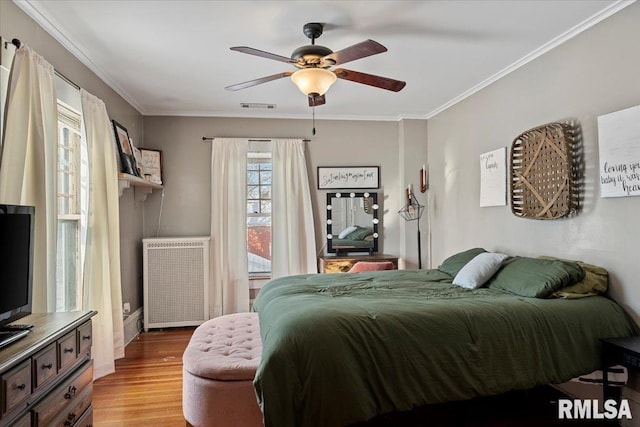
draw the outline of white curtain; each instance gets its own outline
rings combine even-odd
[[[272,279],[288,275],[312,273],[317,272],[315,234],[310,191],[305,156],[305,143],[301,140],[273,140],[272,203]]]
[[[35,206],[36,210],[34,249],[33,293],[32,308],[34,312],[55,312],[55,282],[57,226],[56,196],[57,186],[56,174],[57,164],[57,100],[54,81],[54,71],[53,66],[24,44],[16,51],[10,75],[4,136],[0,166],[0,203],[30,205]]]
[[[211,283],[210,316],[215,317],[226,314],[249,311],[249,286],[247,253],[246,176],[248,139],[225,139],[217,138],[212,142],[211,197],[211,242],[210,251],[211,255],[210,272]]]
[[[86,241],[83,273],[83,310],[95,310],[99,313],[93,317],[93,339],[92,355],[94,362],[94,380],[116,371],[114,360],[124,356],[124,340],[120,268],[119,207],[117,172],[114,135],[104,102],[81,88],[82,111],[89,164],[89,188]]]

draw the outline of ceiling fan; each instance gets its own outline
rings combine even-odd
[[[300,69],[296,71],[288,71],[228,86],[224,88],[233,91],[243,89],[289,76],[296,85],[308,97],[309,107],[325,104],[325,93],[337,78],[397,92],[404,88],[406,82],[383,77],[340,68],[330,70],[331,67],[387,51],[386,47],[372,40],[364,41],[335,52],[325,46],[315,45],[315,40],[322,35],[324,25],[320,23],[306,23],[303,28],[303,32],[311,41],[311,45],[302,46],[294,50],[290,58],[244,46],[230,47],[231,50],[291,64]]]

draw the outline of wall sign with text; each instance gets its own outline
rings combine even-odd
[[[480,155],[480,207],[497,206],[506,206],[506,147],[501,148]]]
[[[640,106],[630,108],[598,117],[598,128],[600,171],[599,176],[601,197],[617,197],[640,196]]]
[[[380,187],[380,181],[379,166],[340,167],[327,167],[319,166],[317,169],[318,189],[376,189]]]

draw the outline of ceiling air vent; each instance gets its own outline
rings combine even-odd
[[[276,105],[275,104],[257,103],[242,103],[240,104],[242,108],[250,108],[269,109],[275,109]]]

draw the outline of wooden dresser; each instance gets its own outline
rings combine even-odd
[[[12,343],[0,350],[0,426],[17,426],[21,427],[36,426],[92,426],[92,398],[93,367],[91,359],[92,329],[91,317],[97,313],[93,311],[80,312],[33,314],[18,320],[14,323],[33,325],[33,329],[27,336]]]
[[[381,254],[375,254],[371,255],[360,255],[346,256],[326,255],[318,257],[318,271],[321,273],[335,273],[348,272],[355,263],[359,261],[370,262],[378,262],[391,261],[394,265],[394,269],[398,269],[398,257],[396,256]]]

